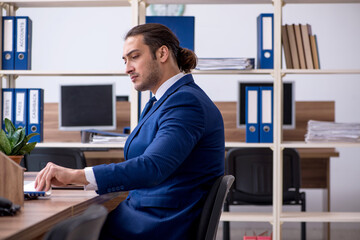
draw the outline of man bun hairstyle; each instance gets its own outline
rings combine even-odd
[[[153,56],[153,59],[156,59],[156,52],[160,47],[164,45],[168,48],[175,59],[180,70],[185,73],[189,73],[193,69],[196,67],[197,62],[197,58],[195,53],[189,49],[180,47],[178,38],[175,35],[169,28],[161,24],[155,23],[144,24],[138,25],[134,27],[125,35],[125,41],[127,38],[139,35],[143,35],[144,43],[149,46],[151,52]]]

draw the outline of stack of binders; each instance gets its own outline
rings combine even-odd
[[[320,66],[318,50],[316,35],[312,34],[311,26],[308,24],[286,24],[282,26],[281,32],[282,42],[284,51],[286,67],[288,69],[320,69]]]
[[[2,129],[5,130],[4,119],[7,118],[14,123],[15,128],[21,127],[26,129],[26,134],[38,133],[40,134],[31,138],[29,142],[43,142],[43,133],[44,93],[44,89],[38,89],[32,88],[28,89],[20,88],[3,88],[2,91],[2,116],[3,124]]]
[[[2,50],[3,48],[2,57],[2,70],[31,70],[31,50],[32,28],[32,22],[30,18],[25,16],[6,16],[2,18]]]
[[[246,119],[246,143],[273,143],[273,87],[271,86],[246,86],[246,99],[245,103]]]

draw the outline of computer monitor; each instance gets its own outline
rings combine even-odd
[[[283,129],[295,129],[295,99],[294,90],[295,82],[283,82]],[[237,128],[245,128],[245,88],[248,86],[273,86],[272,82],[247,81],[246,82],[240,81],[238,87],[237,113]]]
[[[71,85],[67,84],[60,84],[60,91],[59,114],[59,130],[70,130],[74,131],[79,130],[93,129],[104,130],[116,130],[116,106],[115,83],[103,83],[101,84],[76,84]]]

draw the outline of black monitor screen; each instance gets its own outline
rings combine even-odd
[[[294,88],[294,82],[284,82],[283,85],[283,127],[286,128],[295,128],[295,122],[294,118],[295,114]],[[238,97],[237,113],[238,117],[237,122],[238,127],[245,127],[245,88],[248,86],[273,86],[273,83],[265,82],[239,82]]]
[[[60,86],[60,95],[59,118],[60,129],[65,130],[101,129],[105,129],[109,130],[116,129],[115,97],[114,90],[114,84],[96,84],[92,85],[64,85]]]

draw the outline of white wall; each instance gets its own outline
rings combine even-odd
[[[131,26],[130,8],[74,8],[52,9],[19,9],[17,15],[29,15],[33,21],[33,70],[115,70],[124,69],[122,54],[123,36]],[[321,69],[360,69],[360,27],[360,4],[346,4],[312,5],[294,4],[284,6],[283,23],[307,23],[311,24],[313,33],[317,34]],[[187,5],[185,15],[196,16],[195,50],[199,57],[256,57],[256,18],[259,13],[273,11],[272,5]],[[336,122],[360,122],[360,75],[289,75],[285,79],[296,80],[296,101],[332,100],[336,102]],[[360,149],[340,148],[340,157],[331,159],[331,208],[335,211],[360,211],[360,156]],[[125,77],[21,77],[16,81],[17,87],[45,87],[45,102],[58,102],[58,83],[63,82],[117,80],[117,95],[129,95],[131,87],[130,81]],[[241,79],[272,79],[268,76],[225,76],[195,75],[196,81],[209,95],[215,101],[236,101],[237,81]],[[308,191],[308,210],[313,211],[322,211],[322,192],[316,191]]]

